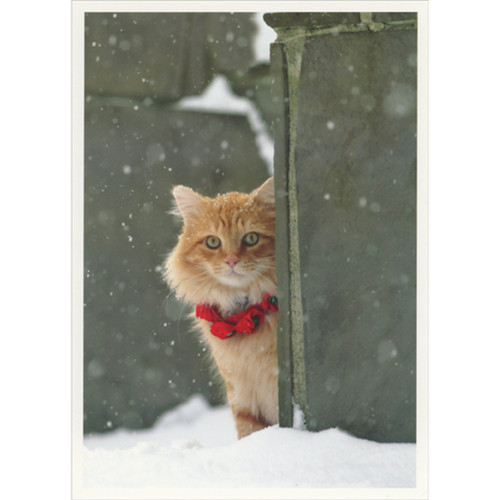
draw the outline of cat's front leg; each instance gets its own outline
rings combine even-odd
[[[233,407],[231,407],[233,414],[238,435],[238,440],[252,433],[265,428],[269,425],[263,420],[253,415],[248,411],[247,411]]]
[[[252,433],[267,427],[269,424],[260,417],[253,415],[250,410],[243,408],[235,402],[234,395],[234,389],[231,382],[226,382],[226,387],[227,399],[232,411],[233,417],[237,431],[238,439],[240,439]]]

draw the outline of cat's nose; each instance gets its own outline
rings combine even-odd
[[[232,255],[225,257],[225,262],[232,268],[234,268],[239,261],[240,260],[237,256],[233,255]]]

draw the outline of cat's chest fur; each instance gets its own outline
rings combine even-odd
[[[266,420],[272,424],[277,423],[278,416],[277,397],[277,325],[278,315],[276,311],[267,315],[263,324],[252,334],[239,334],[227,339],[222,340],[210,334],[210,323],[198,320],[205,342],[209,345],[213,358],[226,384],[232,387],[233,391],[231,400],[233,405],[249,406],[256,413],[261,413]]]
[[[267,290],[255,287],[257,289],[236,293],[229,290],[228,293],[219,294],[217,302],[215,306],[216,309],[223,318],[226,318],[242,312],[252,304],[256,304],[260,303]],[[276,288],[274,285],[269,291],[274,294],[276,294]]]
[[[237,296],[231,300],[228,300],[224,305],[224,307],[219,307],[222,317],[229,317],[233,315],[237,314],[245,310],[250,304],[250,299],[248,294],[244,294],[246,295],[241,295]]]

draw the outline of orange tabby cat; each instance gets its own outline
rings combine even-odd
[[[165,276],[170,286],[182,300],[197,306],[194,316],[226,386],[227,398],[233,414],[239,438],[278,422],[277,369],[277,309],[274,246],[275,221],[273,177],[250,194],[231,192],[212,199],[200,195],[188,187],[177,186],[172,190],[178,210],[184,221],[183,233],[179,237],[178,243],[164,264]]]

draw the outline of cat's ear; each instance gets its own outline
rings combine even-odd
[[[173,188],[172,193],[175,200],[176,208],[173,212],[181,216],[184,220],[200,212],[204,204],[204,197],[200,195],[190,188],[180,185],[178,185]]]
[[[265,181],[260,187],[255,190],[252,194],[254,194],[256,198],[265,203],[274,204],[275,197],[274,194],[274,179],[275,178],[271,177]]]

